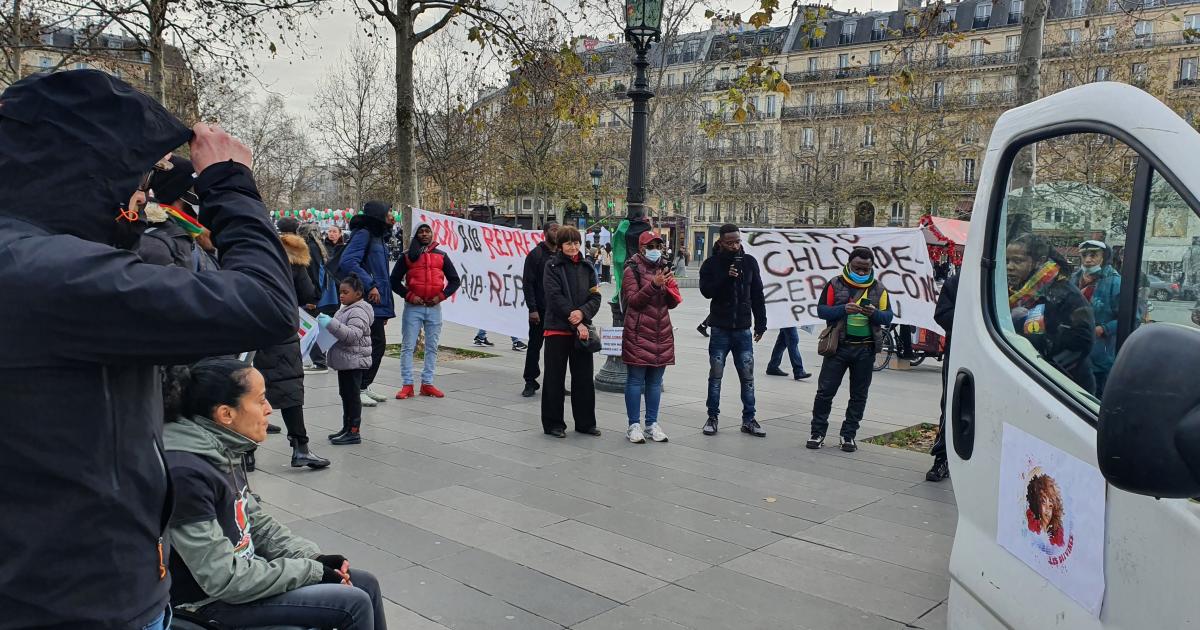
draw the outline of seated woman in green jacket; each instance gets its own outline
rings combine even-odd
[[[164,431],[166,459],[174,486],[175,508],[169,524],[172,606],[183,606],[208,619],[233,628],[280,626],[349,630],[384,630],[386,625],[377,579],[366,571],[352,568],[342,555],[324,555],[316,544],[295,535],[265,512],[251,493],[241,456],[266,439],[267,418],[273,410],[266,400],[264,377],[251,366],[229,358],[214,358],[201,361],[192,366],[170,368],[163,389],[168,422]]]

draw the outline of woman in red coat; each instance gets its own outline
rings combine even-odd
[[[657,419],[662,390],[662,384],[666,366],[674,364],[674,348],[673,327],[668,311],[681,303],[681,296],[675,280],[663,260],[664,240],[658,234],[648,231],[639,236],[639,253],[631,257],[624,267],[622,282],[622,302],[624,306],[624,325],[622,347],[622,358],[628,373],[625,396],[629,426],[626,437],[633,443],[644,444],[647,433],[654,442],[666,442],[668,438],[661,428]],[[645,433],[640,424],[640,410],[643,391],[646,399]]]

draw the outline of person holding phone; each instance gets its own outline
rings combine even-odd
[[[840,431],[840,448],[845,452],[856,452],[855,437],[864,414],[869,388],[872,380],[875,354],[883,347],[883,328],[893,320],[887,292],[878,281],[873,272],[874,260],[870,249],[858,246],[850,254],[849,259],[841,274],[830,279],[823,290],[818,305],[818,315],[831,326],[840,326],[839,340],[836,353],[824,359],[818,378],[818,389],[813,405],[810,437],[806,444],[807,449],[818,449],[823,446],[833,399],[840,387],[845,373],[850,371],[850,399]]]
[[[657,422],[663,377],[667,366],[674,364],[674,333],[669,311],[679,305],[682,300],[677,284],[663,257],[663,237],[648,230],[639,236],[639,253],[630,258],[623,270],[621,300],[624,312],[624,325],[622,337],[622,359],[628,370],[627,384],[624,391],[628,421],[627,439],[634,444],[645,443],[647,435],[653,442],[668,442],[668,437]],[[645,430],[640,426],[640,410],[643,393],[645,398]]]
[[[757,437],[765,437],[765,432],[755,418],[755,402],[752,343],[761,339],[767,328],[764,290],[758,260],[742,251],[740,231],[734,223],[721,226],[715,253],[703,262],[700,272],[700,288],[702,295],[711,300],[707,323],[711,329],[709,345],[710,368],[706,406],[709,414],[702,433],[711,436],[718,432],[721,383],[727,357],[732,353],[740,384],[743,409],[741,431]]]

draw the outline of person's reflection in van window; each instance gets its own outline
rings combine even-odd
[[[1095,392],[1095,382],[1090,357],[1095,331],[1091,309],[1081,293],[1071,282],[1069,265],[1062,256],[1042,238],[1028,234],[1009,242],[1006,251],[1006,267],[1011,315],[1015,329],[1031,343],[1044,358],[1089,392]]]
[[[1117,325],[1121,277],[1110,263],[1111,252],[1104,242],[1097,240],[1088,240],[1080,244],[1081,267],[1071,277],[1073,283],[1091,305],[1095,326],[1095,339],[1090,355],[1096,385],[1095,394],[1102,395],[1108,374],[1113,364],[1116,352]]]

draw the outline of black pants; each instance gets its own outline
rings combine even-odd
[[[525,365],[523,376],[526,384],[536,384],[538,379],[541,375],[541,371],[539,366],[540,356],[544,343],[543,339],[544,329],[540,319],[538,323],[529,322],[529,338],[528,348],[526,352]]]
[[[338,392],[341,399],[343,412],[343,429],[347,429],[361,421],[361,401],[360,396],[362,379],[366,370],[361,369],[341,370],[337,371],[338,387]]]
[[[813,405],[812,432],[825,435],[829,425],[828,421],[834,397],[840,388],[845,372],[850,371],[850,397],[840,435],[844,438],[853,438],[856,434],[864,414],[869,388],[872,380],[875,352],[873,344],[850,345],[844,342],[839,345],[836,355],[824,359],[818,379],[818,389]]]
[[[950,339],[948,335],[945,340],[945,344],[943,356],[941,373],[942,383],[942,395],[940,401],[940,410],[938,434],[930,452],[935,458],[946,458],[946,442],[945,437],[946,415],[946,400],[948,389]]]
[[[556,429],[565,430],[564,409],[566,371],[569,364],[572,378],[572,410],[576,431],[590,431],[596,427],[595,394],[593,376],[593,358],[592,353],[577,346],[575,336],[553,336],[544,338],[545,358],[545,371],[544,388],[541,401],[541,412],[543,428],[546,432]]]
[[[389,320],[385,319],[375,319],[370,328],[370,335],[372,343],[372,363],[371,367],[364,371],[360,387],[361,391],[367,389],[374,381],[379,369],[386,350],[386,331],[385,326]]]
[[[294,406],[279,410],[282,416],[287,429],[287,435],[289,440],[293,440],[298,444],[306,444],[309,442],[304,421],[303,406]]]

